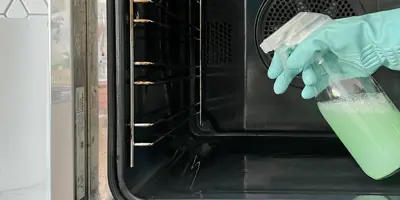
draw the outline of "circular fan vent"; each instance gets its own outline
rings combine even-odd
[[[259,44],[293,17],[300,12],[314,12],[328,15],[332,18],[335,19],[360,15],[364,13],[360,4],[354,0],[320,0],[266,0],[264,2],[259,10],[256,25],[255,35],[257,45]],[[273,55],[273,51],[266,55],[259,47],[258,52],[262,61],[266,67],[269,67]],[[304,87],[303,83],[299,77],[295,77],[297,78],[292,82],[292,86],[297,87]]]

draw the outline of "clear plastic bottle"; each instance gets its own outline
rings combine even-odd
[[[388,177],[396,172],[400,170],[400,113],[373,77],[366,72],[358,68],[354,68],[360,76],[356,78],[349,78],[339,70],[333,69],[340,69],[341,64],[330,59],[329,55],[323,55],[314,63],[315,67],[320,67],[325,71],[328,87],[318,94],[316,97],[318,107],[322,115],[365,173],[372,178],[378,180]],[[266,53],[273,50],[277,51],[283,66],[286,70],[286,62],[288,49],[293,48],[314,31],[331,21],[329,17],[325,15],[314,13],[300,13],[293,18],[281,28],[265,40],[260,46]]]
[[[317,104],[322,115],[339,138],[365,173],[372,178],[377,180],[385,178],[397,172],[400,168],[400,113],[372,76],[347,79],[333,79],[329,80],[329,86],[316,96]]]

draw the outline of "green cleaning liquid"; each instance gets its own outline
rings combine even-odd
[[[391,102],[387,100],[385,94],[381,93],[365,94],[355,95],[347,98],[318,103],[318,106],[323,116],[362,169],[370,177],[377,180],[390,176],[400,169],[400,112],[393,106]]]

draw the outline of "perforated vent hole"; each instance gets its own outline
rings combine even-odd
[[[346,17],[355,16],[357,15],[351,5],[347,0],[339,0],[336,5],[337,9],[335,18],[342,18]]]
[[[203,52],[205,61],[206,64],[217,65],[230,63],[232,59],[231,35],[231,31],[232,27],[231,24],[224,22],[207,22],[205,25],[205,48]]]
[[[326,11],[329,7],[329,2],[326,2],[326,0],[310,0],[312,1],[308,1],[308,7],[309,11],[314,12],[322,12]]]
[[[286,22],[296,15],[298,11],[295,2],[291,1],[275,1],[275,2],[271,4],[270,8],[266,13],[264,33],[266,37],[270,35],[274,32]]]

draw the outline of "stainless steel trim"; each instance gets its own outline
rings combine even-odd
[[[87,120],[88,124],[87,137],[88,158],[87,177],[87,183],[88,199],[92,200],[99,199],[99,126],[98,91],[99,87],[98,80],[98,60],[99,62],[98,53],[98,37],[91,37],[93,36],[97,36],[98,32],[98,1],[91,0],[93,1],[86,1],[86,38],[87,42],[86,51],[87,61],[86,59],[87,67],[87,98],[88,102],[87,111]]]
[[[66,90],[70,97],[63,100],[55,100],[52,105],[51,156],[51,199],[64,200],[75,200],[77,195],[75,187],[76,185],[74,176],[75,166],[74,167],[75,160],[74,147],[78,147],[74,142],[77,133],[74,129],[75,119],[74,101],[75,89],[79,87],[84,89],[86,95],[85,124],[86,149],[85,182],[86,187],[83,199],[95,200],[99,199],[106,200],[112,199],[107,180],[107,122],[106,124],[107,112],[103,110],[99,115],[99,99],[98,94],[100,90],[104,91],[104,88],[100,88],[98,82],[98,60],[97,29],[99,20],[97,15],[98,5],[102,5],[103,13],[105,17],[105,0],[86,1],[74,0],[49,0],[51,15],[51,50],[52,76],[63,76],[65,81],[60,84],[52,83],[52,91],[59,89]],[[99,22],[105,22],[102,18]]]

